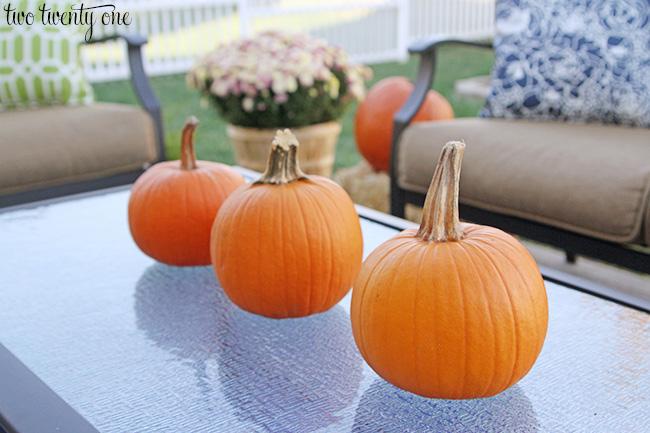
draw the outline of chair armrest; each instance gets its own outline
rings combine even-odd
[[[409,52],[415,54],[420,54],[436,50],[440,45],[449,44],[457,44],[492,49],[494,45],[490,42],[486,42],[471,40],[456,39],[448,38],[432,37],[417,41],[408,48]]]
[[[492,43],[467,40],[434,37],[418,41],[409,47],[409,53],[420,55],[420,62],[413,90],[405,102],[393,117],[393,131],[391,139],[391,159],[390,163],[391,195],[391,211],[393,215],[403,216],[403,203],[398,203],[394,193],[397,189],[396,179],[397,175],[397,157],[400,136],[419,110],[425,99],[427,93],[431,88],[435,72],[436,54],[438,48],[443,45],[454,44],[492,49]]]
[[[160,104],[153,91],[148,78],[144,70],[142,54],[142,48],[147,42],[147,38],[138,34],[117,33],[92,40],[87,44],[100,43],[119,39],[123,39],[127,44],[127,53],[129,61],[129,66],[131,74],[130,79],[135,92],[141,105],[151,116],[155,122],[159,160],[165,160],[165,147]]]
[[[406,101],[394,116],[393,142],[398,138],[402,131],[407,126],[418,111],[431,87],[433,81],[435,69],[436,51],[440,46],[448,44],[457,44],[492,49],[492,43],[457,39],[429,38],[417,42],[408,48],[410,53],[420,55],[420,63],[417,76],[412,93],[409,96]]]
[[[107,35],[100,38],[93,39],[87,42],[87,44],[101,43],[118,39],[124,39],[129,46],[140,47],[147,43],[147,38],[139,34],[135,33],[116,33],[111,35]]]

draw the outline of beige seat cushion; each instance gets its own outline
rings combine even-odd
[[[23,110],[0,111],[0,194],[8,194],[36,188],[95,178],[132,171],[144,167],[156,160],[157,155],[154,124],[150,116],[140,107],[108,103],[97,103],[86,106],[43,108]]]
[[[650,211],[648,204],[650,185],[650,129],[595,125],[585,125],[473,118],[413,124],[402,135],[397,184],[404,189],[426,193],[443,144],[451,140],[465,140],[467,145],[461,175],[460,202],[477,207],[531,220],[609,241],[626,243],[635,242],[650,244]]]

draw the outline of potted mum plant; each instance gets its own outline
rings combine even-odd
[[[272,138],[278,129],[291,128],[301,144],[299,159],[302,169],[307,173],[331,176],[335,149],[341,127],[338,121],[351,104],[365,96],[365,81],[371,77],[371,70],[365,66],[351,63],[342,48],[329,45],[325,40],[302,34],[290,34],[277,31],[268,31],[249,39],[244,39],[223,45],[199,60],[187,74],[188,86],[196,89],[213,102],[220,116],[228,122],[227,133],[232,142],[237,164],[258,171],[264,171]]]

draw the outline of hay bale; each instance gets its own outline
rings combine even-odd
[[[355,203],[386,213],[390,213],[390,179],[388,173],[375,171],[366,160],[362,160],[361,162],[353,166],[340,169],[334,174],[333,179],[343,187]],[[406,219],[416,222],[420,222],[422,208],[408,204],[405,209]]]
[[[421,223],[423,210],[422,206],[418,206],[411,204],[407,204],[405,208],[405,219],[417,223]]]
[[[376,172],[364,159],[361,162],[353,166],[341,169],[336,172],[333,179],[345,189],[355,203],[386,213],[389,212],[389,207],[390,179],[388,174],[384,172]]]

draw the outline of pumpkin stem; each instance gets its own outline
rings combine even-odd
[[[297,158],[297,149],[299,145],[298,141],[293,133],[288,129],[278,130],[275,137],[272,142],[271,149],[265,174],[253,184],[268,184],[281,185],[300,180],[305,180],[309,178],[300,170]]]
[[[425,201],[422,220],[417,236],[428,242],[438,242],[459,241],[464,235],[464,231],[459,219],[458,199],[461,164],[465,143],[460,141],[450,141],[443,148],[430,186]]]
[[[181,155],[180,159],[181,169],[186,170],[197,169],[193,138],[194,136],[194,132],[199,122],[195,116],[191,116],[186,119],[186,122],[182,132],[181,147]]]

